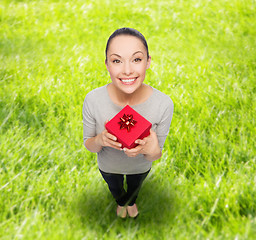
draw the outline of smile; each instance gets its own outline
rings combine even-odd
[[[125,78],[119,80],[124,84],[128,84],[126,85],[131,84],[133,84],[137,78],[138,77],[134,78],[127,78],[123,79]]]

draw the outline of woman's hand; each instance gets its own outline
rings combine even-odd
[[[97,144],[101,146],[102,147],[106,146],[114,148],[118,150],[121,150],[122,144],[118,142],[117,143],[117,138],[113,135],[108,132],[105,127],[105,129],[98,135],[97,135],[95,140]],[[106,121],[104,125],[107,125],[105,124],[109,121]]]
[[[134,148],[130,149],[125,148],[123,149],[125,153],[128,157],[135,157],[139,154],[144,154],[145,158],[150,161],[153,161],[159,159],[161,156],[162,155],[161,150],[159,146],[158,139],[156,133],[152,130],[150,128],[150,135],[144,138],[143,140],[139,139],[138,139],[134,142],[139,145]]]
[[[94,137],[87,139],[84,144],[87,149],[92,152],[97,152],[101,151],[102,147],[106,146],[114,148],[118,150],[121,150],[122,144],[118,142],[116,137],[108,132],[105,128],[101,133]],[[107,120],[104,125],[108,122]]]

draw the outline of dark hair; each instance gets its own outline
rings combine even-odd
[[[138,30],[131,28],[121,28],[119,29],[118,29],[112,33],[107,42],[105,51],[106,59],[107,61],[107,53],[111,40],[117,36],[122,35],[127,35],[134,36],[140,39],[145,47],[147,52],[147,58],[149,58],[149,54],[147,42],[145,38]]]

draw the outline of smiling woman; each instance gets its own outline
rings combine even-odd
[[[151,60],[151,56],[147,57],[147,51],[144,46],[140,39],[136,37],[127,35],[120,35],[112,39],[111,43],[107,52],[107,57],[105,62],[106,66],[111,78],[112,82],[108,87],[108,89],[113,97],[113,101],[120,105],[124,104],[128,104],[132,105],[134,103],[138,104],[141,101],[145,101],[152,93],[152,87],[142,84],[145,78],[146,71],[150,66]],[[144,96],[143,100],[140,96]],[[130,47],[123,47],[128,46]]]
[[[170,97],[155,89],[150,86],[143,83],[146,76],[146,70],[150,67],[151,59],[148,52],[148,47],[145,39],[141,33],[134,29],[128,28],[123,28],[115,31],[110,37],[107,43],[105,64],[110,76],[112,82],[102,87],[96,89],[87,94],[83,107],[84,144],[87,149],[92,152],[97,152],[99,169],[111,192],[117,203],[117,215],[125,219],[127,214],[133,218],[138,216],[138,211],[136,201],[140,188],[143,182],[150,170],[152,165],[152,161],[159,159],[162,154],[163,145],[168,134],[173,112],[173,103]],[[117,137],[109,133],[105,128],[106,122],[118,113],[125,105],[130,105],[133,109],[143,116],[152,123],[152,128],[149,136],[135,141],[137,147],[130,149],[123,148],[121,144],[117,141]],[[127,188],[127,192],[123,188],[124,175],[126,176]]]

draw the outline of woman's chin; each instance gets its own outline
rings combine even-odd
[[[112,81],[112,83],[115,87],[117,89],[124,94],[129,95],[130,95],[136,92],[142,87],[143,83],[138,81],[134,84],[130,84],[130,85],[123,84],[119,82],[116,82]]]
[[[135,93],[141,86],[142,85],[139,86],[127,85],[125,86],[120,88],[120,90],[124,93],[128,95]]]

